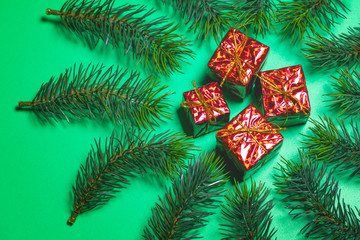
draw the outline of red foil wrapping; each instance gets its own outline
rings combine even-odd
[[[219,77],[230,90],[233,93],[243,99],[251,90],[253,83],[255,73],[260,70],[269,50],[269,47],[245,35],[235,28],[231,28],[225,36],[208,63],[208,66],[212,72]],[[240,66],[237,66],[236,62],[237,60]],[[238,56],[236,61],[235,54]]]
[[[221,90],[217,82],[213,82],[198,89],[200,93],[208,104],[219,111],[213,110],[215,109],[210,109],[212,113],[211,117],[213,122],[210,122],[206,113],[205,107],[203,105],[199,105],[200,102],[195,90],[193,90],[183,93],[184,102],[188,102],[189,107],[183,109],[186,111],[188,119],[192,127],[192,133],[194,137],[200,136],[212,131],[218,130],[229,121],[230,111],[226,102],[224,98]],[[192,106],[191,102],[196,103]]]
[[[264,110],[264,116],[271,121],[276,123],[281,126],[290,126],[306,122],[310,114],[310,104],[304,73],[300,64],[295,66],[292,66],[275,70],[265,71],[260,73],[260,78],[262,97],[262,102]]]
[[[252,168],[260,161],[264,162],[264,157],[269,157],[270,153],[274,154],[281,145],[284,138],[264,117],[254,106],[255,105],[251,104],[246,108],[221,129],[216,134],[217,141],[221,148],[225,150],[230,158],[238,168],[248,170]]]

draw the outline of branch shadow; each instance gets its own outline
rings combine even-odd
[[[233,184],[236,182],[240,183],[244,181],[245,172],[242,170],[240,171],[231,160],[230,160],[225,151],[224,151],[218,146],[216,146],[215,152],[216,156],[219,156],[223,159],[225,167],[225,171],[230,178],[230,180],[232,183]]]
[[[95,47],[99,40],[97,38],[96,44],[93,44],[89,38],[84,34],[83,37],[81,37],[74,33],[69,30],[64,24],[62,20],[56,19],[57,20],[44,17],[43,18],[42,16],[41,21],[46,23],[50,23],[54,25],[56,30],[59,34],[59,35],[63,36],[66,40],[71,42],[77,44],[80,42],[82,45],[87,47],[91,50],[95,49]]]
[[[189,122],[187,118],[186,113],[184,109],[185,108],[179,107],[177,110],[178,120],[179,118],[180,122],[182,128],[184,132],[187,136],[193,136],[193,127]]]
[[[35,111],[30,108],[21,108],[16,106],[14,111],[21,112],[29,112],[31,120],[35,126],[46,127],[50,127],[48,126],[54,127],[60,124],[62,127],[66,127],[70,125],[77,125],[85,128],[89,127],[94,128],[100,126],[106,130],[110,130],[119,127],[123,124],[125,125],[125,122],[119,123],[112,122],[107,116],[103,118],[101,116],[91,119],[81,115],[80,119],[70,115],[67,115],[68,121],[66,119],[53,117],[46,118],[38,113],[33,112]]]

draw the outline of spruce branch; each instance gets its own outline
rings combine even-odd
[[[278,12],[275,16],[282,25],[282,28],[280,34],[284,35],[284,38],[288,36],[291,37],[291,43],[297,43],[303,40],[305,33],[308,35],[317,33],[317,27],[324,31],[328,31],[336,23],[335,18],[346,18],[344,14],[340,12],[339,8],[346,13],[348,9],[343,3],[342,0],[299,0],[297,1],[281,1],[278,5]]]
[[[232,18],[231,13],[233,10],[233,6],[228,2],[220,0],[190,0],[192,1],[184,0],[161,0],[164,4],[169,5],[171,4],[175,12],[176,11],[181,12],[186,24],[190,24],[190,29],[198,33],[198,38],[205,38],[205,40],[211,35],[217,42],[218,40],[224,30],[231,27],[230,22]]]
[[[272,218],[271,211],[274,205],[272,200],[266,201],[270,192],[261,181],[257,186],[255,182],[251,181],[250,190],[246,183],[242,184],[236,183],[233,187],[232,191],[228,188],[228,193],[225,195],[226,205],[222,205],[222,211],[223,217],[227,222],[227,224],[222,224],[222,234],[226,236],[224,239],[244,239],[253,240],[258,239],[267,240],[271,240],[276,232],[275,228],[271,228]]]
[[[273,24],[275,16],[274,9],[276,7],[273,0],[234,0],[234,6],[235,16],[237,17],[236,21],[244,25],[249,29],[251,27],[253,28],[256,35],[260,34],[264,37],[265,33],[270,32],[271,27],[275,31]]]
[[[276,185],[279,193],[287,195],[283,200],[288,204],[287,209],[290,209],[290,213],[295,219],[304,218],[308,219],[305,225],[300,232],[305,233],[306,237],[326,239],[360,239],[360,212],[357,208],[353,209],[342,199],[340,194],[341,190],[339,189],[338,184],[333,175],[333,170],[329,171],[325,168],[325,165],[320,166],[318,162],[311,162],[304,154],[300,154],[300,161],[296,163],[284,159],[277,169],[276,179],[277,179]]]
[[[332,93],[324,94],[332,99],[325,101],[331,103],[329,106],[335,108],[341,112],[339,112],[340,116],[344,116],[349,117],[349,116],[358,117],[360,113],[360,73],[353,69],[352,74],[349,69],[344,69],[338,72],[341,76],[337,77],[332,76],[332,78],[335,82],[332,83],[332,85],[336,91]]]
[[[122,44],[124,48],[124,54],[129,55],[131,50],[134,59],[137,58],[145,67],[149,67],[149,61],[156,72],[166,75],[181,69],[180,63],[185,61],[186,56],[193,57],[193,51],[189,49],[190,43],[181,36],[175,33],[179,26],[168,22],[168,18],[162,17],[151,19],[155,10],[147,11],[144,6],[132,5],[123,5],[119,7],[114,7],[115,0],[108,0],[104,1],[98,0],[67,0],[59,11],[57,10],[47,9],[46,13],[49,15],[56,15],[61,17],[66,27],[77,34],[81,38],[85,38],[94,48],[100,39],[107,45],[111,45],[115,48],[119,48]]]
[[[226,182],[227,178],[223,172],[224,168],[221,159],[213,154],[202,155],[196,160],[191,161],[186,172],[182,172],[174,181],[171,188],[167,189],[164,198],[160,199],[160,203],[157,203],[155,208],[152,209],[152,216],[148,223],[143,235],[144,239],[189,239],[198,238],[198,234],[191,232],[206,225],[206,217],[213,214],[210,209],[216,208],[219,202],[218,198],[223,194],[221,189]]]
[[[349,28],[347,33],[343,33],[337,36],[332,33],[329,33],[331,37],[327,38],[323,37],[318,34],[315,35],[315,37],[310,37],[306,42],[307,47],[303,49],[303,55],[309,60],[312,65],[313,69],[322,69],[329,70],[344,67],[350,68],[359,66],[360,62],[360,27],[353,28]]]
[[[75,186],[73,186],[74,205],[72,214],[68,222],[71,226],[75,221],[78,215],[106,204],[112,198],[123,188],[130,184],[130,179],[136,177],[137,174],[142,174],[151,170],[160,176],[174,178],[181,170],[185,165],[184,160],[194,155],[188,153],[195,149],[191,139],[179,133],[169,132],[154,135],[150,132],[144,132],[126,129],[123,129],[120,138],[115,138],[114,133],[109,139],[105,140],[105,147],[101,147],[101,140],[95,143],[87,158],[85,165],[82,165],[78,172]]]
[[[310,118],[310,122],[314,125],[310,128],[311,134],[305,135],[305,139],[301,142],[305,145],[304,149],[307,149],[307,155],[315,156],[317,160],[332,164],[335,164],[335,169],[339,169],[343,171],[352,171],[351,177],[352,176],[360,174],[360,134],[357,122],[353,120],[351,121],[350,125],[352,129],[352,135],[347,130],[344,121],[338,120],[340,131],[331,119],[325,116],[318,121]]]
[[[171,93],[162,93],[166,86],[160,87],[159,81],[152,76],[142,80],[137,72],[132,72],[127,80],[123,80],[128,72],[120,69],[111,67],[107,69],[102,65],[89,65],[85,68],[81,63],[78,68],[75,63],[73,68],[66,69],[65,73],[60,74],[58,78],[52,77],[49,82],[43,84],[33,100],[28,102],[19,102],[19,108],[28,108],[35,112],[38,116],[47,120],[54,119],[66,119],[69,123],[70,117],[79,118],[86,117],[92,119],[98,117],[103,119],[106,115],[112,122],[119,123],[124,122],[125,125],[134,125],[138,127],[151,128],[164,118],[169,119],[170,115],[166,110],[171,106],[168,97]]]

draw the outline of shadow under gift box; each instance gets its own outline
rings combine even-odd
[[[221,90],[217,82],[213,82],[209,84],[198,88],[197,87],[198,93],[194,90],[183,93],[184,102],[181,104],[184,111],[186,115],[186,119],[190,127],[190,134],[194,137],[198,137],[207,133],[218,130],[222,127],[229,121],[230,115],[230,111],[226,102],[224,98]],[[207,107],[211,113],[209,116],[206,113],[206,107],[200,100],[198,94],[201,94],[205,103],[209,106]],[[187,107],[184,107],[184,103],[186,103]],[[211,117],[212,121],[208,118]],[[196,87],[195,83],[193,87]]]
[[[249,170],[256,166],[265,164],[266,160],[275,156],[282,144],[284,138],[272,124],[257,110],[253,104],[251,104],[247,107],[216,133],[217,145],[228,154],[227,155],[234,163],[240,171]]]
[[[297,65],[279,69],[260,72],[258,77],[256,79],[255,90],[257,93],[259,98],[259,102],[263,111],[264,115],[268,120],[277,124],[280,126],[291,126],[306,123],[310,115],[311,110],[307,87],[304,73],[301,65]]]
[[[247,36],[235,28],[231,28],[227,33],[209,61],[208,66],[215,77],[214,78],[220,81],[220,87],[224,86],[226,90],[243,100],[251,91],[254,81],[254,77],[257,72],[260,71],[270,48],[254,39]]]

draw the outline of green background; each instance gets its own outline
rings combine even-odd
[[[84,162],[94,138],[110,136],[114,126],[106,122],[101,123],[84,119],[69,124],[65,122],[42,123],[30,112],[14,110],[18,101],[32,100],[42,83],[48,81],[52,75],[56,76],[75,63],[103,63],[107,66],[116,65],[142,70],[142,66],[135,66],[136,62],[124,56],[122,52],[100,44],[95,49],[91,50],[73,34],[63,30],[60,24],[56,24],[57,17],[49,17],[44,14],[47,8],[60,9],[63,2],[54,0],[22,1],[3,1],[0,10],[0,23],[1,35],[0,46],[1,60],[0,101],[1,105],[0,144],[0,239],[140,239],[145,226],[151,214],[151,209],[160,196],[164,195],[165,187],[170,183],[148,175],[131,180],[131,185],[122,191],[103,208],[81,215],[73,227],[66,226],[66,222],[71,213],[72,203],[70,191],[80,165]],[[256,38],[271,48],[263,70],[269,70],[298,64],[302,64],[305,72],[312,110],[312,117],[316,119],[325,112],[328,116],[335,116],[335,112],[326,106],[323,94],[332,91],[328,76],[337,72],[313,72],[308,62],[302,55],[300,49],[303,45],[291,46],[288,39],[282,40],[274,34]],[[206,41],[196,40],[195,34],[187,31],[187,26],[182,26],[177,33],[185,33],[187,38],[195,44],[191,47],[197,54],[193,60],[189,58],[189,64],[183,64],[183,74],[177,73],[168,78],[161,77],[164,84],[169,85],[169,89],[176,92],[171,98],[175,106],[169,110],[174,115],[173,119],[156,128],[156,132],[162,132],[168,129],[183,131],[178,112],[183,92],[192,89],[191,81],[195,80],[199,86],[205,83],[208,74],[207,63],[217,46],[213,39]],[[274,168],[283,156],[288,159],[296,159],[301,137],[300,133],[309,133],[308,129],[311,123],[290,128],[282,132],[285,139],[279,155],[253,174],[253,180],[265,182],[268,187],[273,188]],[[276,235],[279,239],[304,239],[299,231],[304,224],[304,219],[292,220],[284,206],[280,201],[281,197],[272,190],[271,197],[275,198],[276,205],[273,211],[273,225],[278,231]],[[342,195],[350,205],[360,207],[359,201],[360,191],[358,187],[359,181],[343,175],[336,174],[342,189]],[[338,19],[339,24],[332,29],[334,33],[344,32],[350,26],[356,26],[360,21],[360,2],[356,0],[346,0],[346,4],[351,11],[347,15],[347,19]],[[207,239],[217,239],[221,237],[218,228],[222,220],[218,211],[208,219],[210,224],[199,231]],[[156,0],[136,0],[131,2],[143,4],[159,9],[158,16],[166,15],[176,22],[182,22],[182,18],[169,7],[163,6]],[[196,144],[204,151],[215,150],[215,132],[195,139]],[[255,99],[250,95],[243,102],[228,100],[232,118]],[[246,174],[247,180],[252,173],[251,171]],[[120,4],[127,1],[116,1]]]

